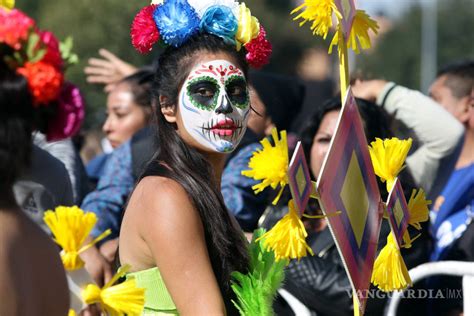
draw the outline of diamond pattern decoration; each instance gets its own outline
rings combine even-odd
[[[300,142],[298,142],[295,151],[291,160],[288,172],[289,184],[291,193],[296,206],[301,216],[305,209],[309,200],[312,189],[312,182],[310,176],[309,170],[303,150]]]
[[[340,195],[346,210],[348,210],[348,217],[359,248],[360,248],[365,226],[367,219],[369,207],[368,195],[367,192],[360,169],[355,152],[353,152],[352,155],[344,182]]]
[[[406,200],[403,191],[401,184],[398,178],[397,178],[387,200],[387,214],[388,212],[390,226],[399,247],[400,247],[404,244],[403,237],[407,229],[409,218],[409,212]]]
[[[363,312],[367,298],[364,293],[368,293],[377,247],[383,211],[380,195],[361,120],[354,97],[349,89],[340,116],[337,128],[330,145],[330,149],[326,157],[320,174],[318,178],[317,189],[322,210],[327,215],[340,211],[339,216],[328,216],[327,221],[353,288],[356,292],[360,307]]]

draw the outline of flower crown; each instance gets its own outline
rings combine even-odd
[[[252,16],[250,11],[245,4],[232,0],[167,0],[161,1],[153,0],[151,5],[144,7],[135,17],[131,27],[132,44],[142,54],[150,52],[154,44],[160,41],[165,46],[170,45],[178,48],[188,39],[199,32],[212,34],[221,38],[227,43],[235,46],[237,51],[244,48],[246,52],[246,60],[251,67],[259,68],[268,63],[272,50],[271,43],[267,40],[265,31],[256,18]]]
[[[68,38],[61,44],[52,32],[39,30],[34,20],[19,10],[0,7],[0,58],[12,69],[27,79],[29,89],[33,98],[33,104],[36,110],[40,111],[44,108],[52,108],[55,103],[54,116],[48,118],[46,134],[49,140],[56,140],[72,136],[78,131],[84,118],[84,101],[77,87],[64,80],[64,72],[69,66],[78,62],[78,56],[72,53],[72,39]]]

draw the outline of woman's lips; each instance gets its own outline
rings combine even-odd
[[[231,136],[238,127],[235,124],[231,119],[226,119],[218,122],[210,128],[210,131],[214,134],[216,134],[220,136]]]

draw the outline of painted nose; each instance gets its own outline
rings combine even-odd
[[[227,95],[225,95],[220,105],[216,110],[216,113],[219,114],[229,114],[233,112],[233,108],[232,108],[230,100],[229,100]]]

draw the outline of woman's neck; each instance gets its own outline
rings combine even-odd
[[[227,156],[223,154],[219,153],[202,152],[203,155],[210,164],[212,167],[214,171],[214,180],[219,189],[221,184],[221,179]]]

